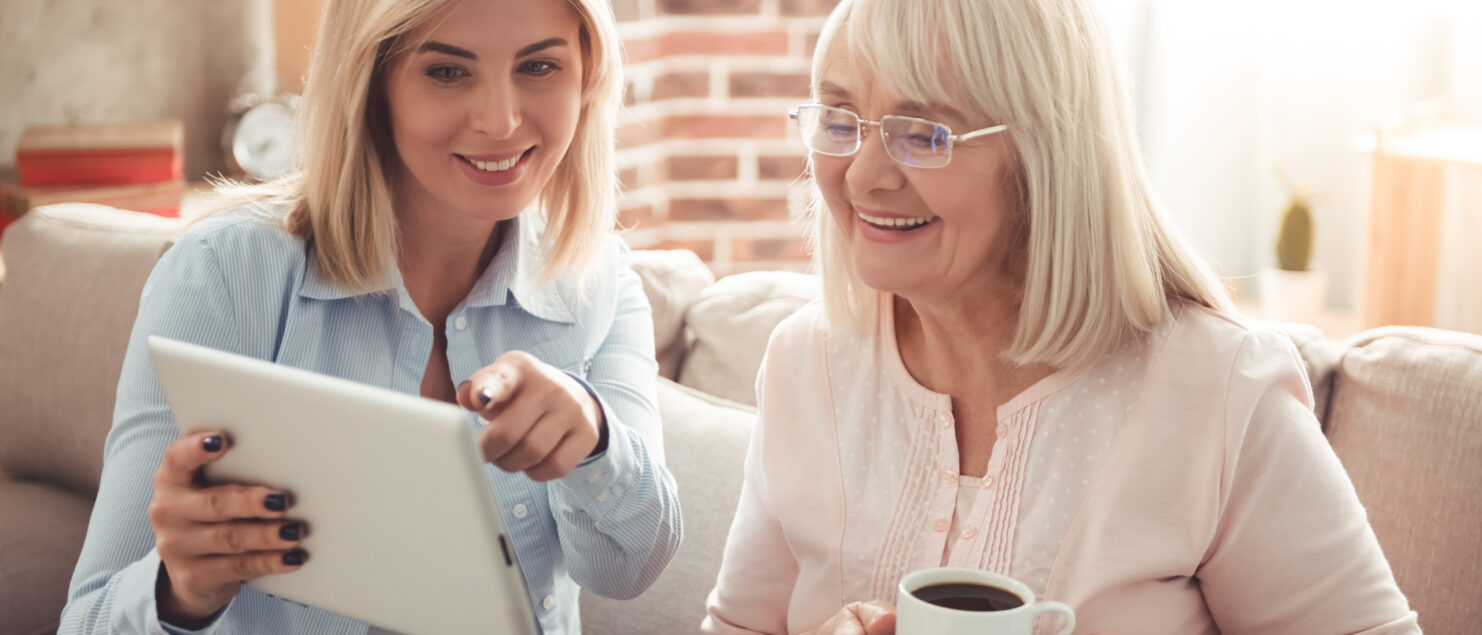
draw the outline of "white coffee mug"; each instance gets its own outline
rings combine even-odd
[[[980,570],[961,568],[932,568],[911,572],[904,576],[898,586],[896,625],[896,635],[1032,635],[1038,617],[1046,612],[1063,614],[1064,623],[1057,635],[1069,635],[1075,627],[1074,611],[1063,603],[1052,601],[1036,602],[1033,591],[1026,585],[1010,577]],[[979,611],[950,608],[930,603],[916,596],[915,591],[940,584],[964,584],[991,587],[1010,593],[1022,602],[1019,606],[1003,610]]]

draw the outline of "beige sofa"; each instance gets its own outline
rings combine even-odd
[[[0,247],[6,273],[0,288],[0,530],[0,633],[54,632],[96,487],[121,358],[143,280],[180,226],[176,221],[93,206],[68,205],[37,209],[11,228]],[[1288,326],[1308,363],[1326,433],[1354,479],[1397,576],[1429,633],[1475,633],[1482,622],[1482,375],[1482,337],[1427,329],[1391,328],[1366,332],[1341,345],[1324,340],[1314,327]],[[771,326],[819,292],[813,277],[779,272],[744,274],[718,280],[689,252],[638,251],[633,259],[653,303],[661,373],[660,400],[669,465],[680,486],[687,538],[673,564],[645,595],[626,603],[585,596],[582,607],[587,632],[602,635],[693,633],[701,618],[739,489],[741,467],[753,414],[750,383]]]

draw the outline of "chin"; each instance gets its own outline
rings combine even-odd
[[[473,192],[463,197],[460,206],[465,215],[498,221],[508,220],[515,217],[534,202],[537,198],[535,194],[517,193],[501,193],[497,195],[491,195],[487,192]]]
[[[911,266],[894,263],[883,262],[878,259],[863,263],[857,255],[854,265],[856,274],[867,287],[876,291],[901,295],[910,295],[912,291],[924,285],[925,281]]]

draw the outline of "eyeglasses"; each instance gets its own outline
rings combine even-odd
[[[949,127],[943,124],[919,118],[894,115],[884,116],[879,122],[861,119],[852,111],[818,104],[802,105],[788,114],[791,119],[796,120],[804,144],[811,151],[830,156],[851,156],[859,150],[867,127],[879,127],[888,156],[902,165],[918,168],[942,168],[950,163],[953,144],[1003,131],[1009,127],[1004,124],[981,129],[954,136]]]

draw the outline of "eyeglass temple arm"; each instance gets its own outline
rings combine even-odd
[[[1008,124],[1001,124],[999,125],[949,137],[951,141],[956,142],[968,140],[975,138],[984,136],[1002,131],[1008,128]]]

